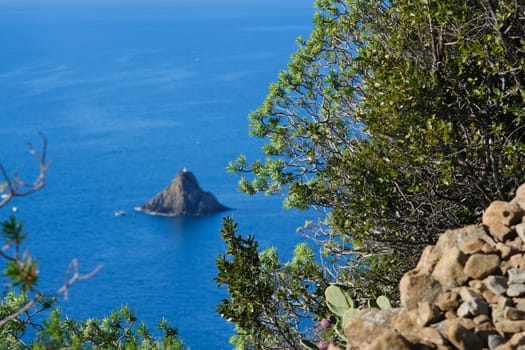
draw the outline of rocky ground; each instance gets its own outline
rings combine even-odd
[[[400,282],[401,307],[387,310],[367,309],[347,322],[344,329],[348,342],[347,349],[456,349],[469,350],[482,349],[501,350],[525,348],[525,184],[517,190],[516,196],[511,202],[495,201],[484,212],[481,224],[474,225],[444,232],[435,245],[425,247],[417,266],[403,276]]]

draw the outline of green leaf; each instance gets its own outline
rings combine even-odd
[[[345,312],[349,309],[354,309],[354,304],[352,298],[339,287],[335,285],[330,285],[325,291],[325,296],[327,305],[330,310],[336,315],[342,317]]]
[[[382,295],[376,299],[376,303],[380,309],[386,310],[392,308],[391,304],[389,300],[386,296]]]

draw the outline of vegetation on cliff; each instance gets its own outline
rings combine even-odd
[[[307,224],[305,232],[319,248],[322,257],[323,283],[331,282],[346,286],[355,299],[361,301],[383,293],[397,299],[397,284],[404,271],[414,266],[424,246],[433,242],[444,229],[476,222],[491,199],[509,199],[524,177],[525,57],[525,4],[510,0],[496,1],[422,1],[318,0],[313,31],[308,39],[298,39],[299,49],[292,57],[288,67],[270,87],[266,100],[250,116],[251,135],[267,140],[263,148],[264,160],[249,161],[242,155],[228,167],[232,171],[245,174],[238,187],[249,195],[259,192],[286,194],[284,206],[301,209],[318,208],[327,213],[322,221]],[[244,328],[237,334],[250,342],[250,347],[263,349],[280,340],[251,338],[257,328]],[[259,313],[260,326],[271,328],[281,320],[268,321]],[[239,294],[231,294],[230,305],[233,309],[242,299]],[[287,300],[284,296],[273,292],[271,300]],[[234,277],[221,283],[232,286]],[[290,327],[301,329],[300,325],[289,323]]]

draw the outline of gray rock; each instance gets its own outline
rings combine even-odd
[[[495,334],[492,334],[488,336],[488,346],[490,350],[494,350],[495,349],[500,345],[504,344],[507,340],[503,337],[499,335]]]
[[[457,311],[457,315],[460,317],[475,317],[481,315],[489,315],[489,308],[487,303],[482,299],[474,299],[468,300],[463,302],[460,306]]]
[[[501,295],[505,293],[508,287],[507,283],[507,279],[503,276],[489,276],[483,280],[484,285],[492,292],[498,295]]]
[[[136,209],[152,215],[179,216],[196,216],[207,215],[231,209],[219,203],[212,193],[203,191],[200,186],[195,176],[189,171],[183,169],[167,187],[146,203]]]
[[[510,284],[516,284],[525,283],[525,270],[520,269],[516,268],[512,268],[507,271],[509,277],[508,282]]]
[[[509,284],[507,291],[507,295],[510,297],[517,297],[522,295],[525,294],[525,284],[511,284],[510,286]]]

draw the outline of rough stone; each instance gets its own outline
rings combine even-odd
[[[371,344],[376,339],[384,335],[392,328],[395,312],[390,310],[369,309],[365,309],[356,317],[350,318],[344,326],[344,333],[347,338],[350,345],[359,349],[363,348],[363,344]]]
[[[525,285],[523,284],[512,284],[510,285],[509,285],[506,292],[509,297],[516,297],[521,296],[525,294]]]
[[[507,339],[499,335],[495,334],[491,335],[489,335],[488,340],[488,346],[490,350],[494,350],[495,349],[499,346],[505,344],[507,341]]]
[[[503,320],[499,322],[494,323],[496,328],[500,334],[508,334],[512,333],[512,334],[521,332],[525,331],[525,320],[519,320],[515,321],[511,320]]]
[[[425,327],[420,331],[419,336],[420,334],[420,339],[424,342],[437,345],[445,345],[446,343],[445,339],[437,329],[433,327]]]
[[[487,304],[484,300],[479,298],[475,298],[470,300],[464,301],[457,310],[458,317],[474,317],[480,315],[487,315],[489,312],[489,308]]]
[[[458,247],[462,252],[463,253],[469,255],[483,252],[483,249],[486,244],[484,240],[479,237],[473,237],[473,238],[460,242],[459,246]]]
[[[511,268],[525,269],[525,258],[523,254],[515,254],[510,257],[509,262]]]
[[[516,232],[509,227],[503,224],[499,223],[496,223],[489,226],[488,226],[490,234],[500,242],[504,242],[514,237]]]
[[[492,245],[488,243],[486,243],[482,248],[482,252],[486,254],[499,253],[500,253],[496,247],[496,244]]]
[[[507,289],[508,285],[507,284],[507,280],[508,279],[503,276],[487,276],[483,281],[485,285],[489,290],[498,295],[501,295],[505,293]]]
[[[411,342],[416,342],[420,339],[420,334],[423,328],[417,324],[418,312],[418,308],[413,308],[415,309],[407,310],[404,312],[399,314],[394,321],[394,329],[400,334],[404,337]]]
[[[514,298],[512,299],[515,307],[519,310],[525,311],[525,298]]]
[[[493,304],[497,302],[499,295],[487,289],[482,294],[483,299],[489,304]]]
[[[445,292],[440,294],[436,302],[436,307],[437,305],[439,309],[444,312],[455,309],[460,305],[460,303],[458,299],[459,297],[458,293],[455,291],[447,291]]]
[[[457,320],[453,320],[444,325],[447,333],[447,337],[450,342],[458,349],[463,350],[480,350],[483,348],[483,344],[480,338],[472,331],[466,328]]]
[[[496,329],[490,320],[487,321],[476,325],[474,329],[475,334],[481,339],[484,344],[488,344],[488,337],[491,335],[498,334],[498,333]]]
[[[432,277],[440,283],[445,288],[452,288],[463,284],[468,280],[468,276],[464,273],[463,268],[466,258],[466,257],[457,247],[453,247],[445,253],[436,265],[432,273]]]
[[[516,268],[512,268],[507,271],[508,277],[508,283],[510,284],[514,284],[525,283],[525,270],[520,269]]]
[[[202,190],[195,176],[190,171],[182,170],[170,184],[153,198],[141,206],[135,209],[154,215],[177,216],[196,216],[207,215],[228,210],[229,208],[219,203],[213,194]]]
[[[525,183],[521,185],[520,185],[516,191],[516,193],[514,198],[512,201],[522,208],[522,210],[525,210]]]
[[[482,223],[490,227],[496,224],[502,224],[509,227],[518,224],[521,220],[522,215],[523,217],[523,211],[520,207],[516,202],[509,202],[497,200],[492,202],[489,206],[484,212],[482,218]]]
[[[520,238],[523,243],[525,243],[525,223],[521,223],[515,226],[515,230],[519,238]]]
[[[508,306],[504,308],[504,312],[503,315],[505,319],[512,320],[525,320],[525,311],[517,309],[518,308]]]
[[[525,334],[521,333],[517,333],[513,335],[510,340],[511,345],[515,347],[519,347],[525,345]]]
[[[510,247],[512,251],[522,251],[523,249],[523,241],[518,237],[513,238],[515,239],[507,240],[505,243],[506,245]]]
[[[506,244],[499,242],[496,245],[497,250],[499,251],[502,259],[506,259],[511,255],[513,250],[512,249],[511,247],[506,245]]]
[[[423,251],[415,268],[417,270],[423,271],[425,270],[432,269],[438,261],[439,260],[439,256],[436,251],[435,246],[429,245],[423,249]]]
[[[436,322],[440,320],[441,314],[439,308],[435,305],[428,302],[421,302],[418,306],[418,312],[417,321],[418,325],[423,326],[423,327]]]
[[[497,304],[492,305],[492,311],[491,315],[492,319],[493,322],[497,322],[503,320],[504,320],[504,310],[506,306],[511,306],[512,302],[512,300],[503,296],[500,296]]]
[[[481,225],[470,225],[462,228],[450,230],[445,231],[438,239],[435,246],[434,250],[434,254],[439,257],[453,247],[456,247],[460,245],[460,243],[470,239],[478,237],[483,239],[489,243],[492,239],[488,236],[488,232],[485,226]]]
[[[401,278],[399,286],[401,303],[405,308],[409,309],[417,307],[418,303],[424,301],[428,301],[433,302],[442,290],[441,286],[432,277],[429,270],[411,270]]]
[[[412,348],[410,343],[401,335],[394,331],[390,331],[382,335],[374,340],[367,349],[370,350],[409,350]]]
[[[498,268],[500,263],[500,259],[498,255],[492,254],[474,254],[469,257],[465,264],[464,271],[468,276],[474,279],[482,279],[486,277],[495,272]]]

